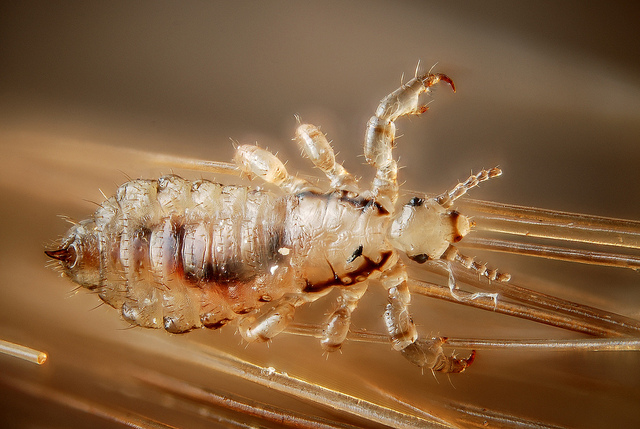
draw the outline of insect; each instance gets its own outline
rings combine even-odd
[[[310,124],[299,124],[295,137],[305,154],[331,181],[327,191],[305,180],[289,174],[278,157],[256,146],[242,145],[236,149],[235,163],[243,173],[278,187],[281,192],[231,185],[227,186],[205,180],[191,182],[171,174],[155,180],[133,180],[121,185],[114,196],[106,200],[89,219],[76,223],[68,232],[58,248],[44,252],[59,261],[64,273],[74,282],[96,292],[102,300],[120,311],[124,319],[135,325],[181,333],[200,327],[219,328],[236,318],[239,332],[246,341],[268,341],[284,330],[293,319],[296,308],[327,295],[333,289],[340,289],[335,308],[323,325],[321,343],[326,352],[340,349],[349,331],[352,315],[371,280],[377,280],[387,292],[388,299],[383,318],[393,349],[400,351],[410,362],[433,371],[461,373],[473,362],[475,351],[467,359],[444,355],[442,341],[420,338],[408,309],[411,298],[406,268],[399,255],[403,253],[418,264],[433,260],[446,264],[460,264],[491,281],[509,281],[509,276],[459,253],[454,244],[470,232],[473,222],[452,208],[455,201],[481,182],[502,174],[498,168],[482,171],[434,198],[413,197],[399,202],[398,167],[392,155],[398,117],[424,114],[428,107],[420,103],[420,96],[441,81],[456,89],[448,75],[428,73],[416,76],[383,99],[367,124],[364,146],[365,159],[377,172],[368,190],[336,161],[333,150],[322,131]]]

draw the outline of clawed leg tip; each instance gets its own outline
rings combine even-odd
[[[453,373],[462,373],[475,361],[476,355],[476,351],[473,349],[469,357],[465,359],[458,359],[451,357],[452,364],[449,368],[441,370],[442,372]]]
[[[473,363],[475,359],[477,354],[475,350],[472,350],[471,355],[465,360],[466,362],[466,366],[465,368],[469,366]]]
[[[438,75],[440,79],[441,80],[448,83],[454,93],[456,92],[456,88],[454,83],[452,79],[446,75],[444,74],[440,74]]]

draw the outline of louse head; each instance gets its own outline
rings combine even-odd
[[[397,210],[390,227],[389,238],[396,248],[406,253],[409,258],[422,264],[430,259],[439,259],[449,246],[449,245],[459,241],[471,230],[470,220],[456,211],[444,209],[435,199],[425,199],[413,196],[409,202],[403,205],[401,209]]]
[[[65,275],[75,282],[87,288],[93,288],[100,284],[100,260],[98,246],[98,240],[94,232],[95,225],[93,220],[86,220],[73,225],[62,240],[59,247],[54,250],[46,250],[45,254],[50,257],[59,261]]]

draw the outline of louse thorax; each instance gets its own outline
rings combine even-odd
[[[407,203],[398,208],[390,224],[389,237],[390,242],[398,249],[406,253],[409,258],[421,263],[429,259],[439,259],[451,244],[460,241],[470,230],[471,226],[468,218],[454,210],[447,210],[434,199],[425,199],[414,197]]]
[[[91,289],[97,287],[100,281],[100,265],[99,242],[95,228],[95,223],[92,218],[73,225],[68,231],[57,250],[44,251],[50,257],[59,260],[64,273],[68,277],[77,284]]]
[[[388,214],[373,200],[359,196],[351,197],[347,191],[328,193],[305,192],[287,197],[288,203],[284,229],[286,231],[284,245],[291,249],[290,263],[299,273],[299,277],[305,283],[304,290],[308,292],[318,292],[334,286],[349,286],[379,274],[382,268],[391,262],[392,249],[386,241]]]

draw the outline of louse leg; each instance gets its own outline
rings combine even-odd
[[[281,188],[285,192],[294,194],[310,190],[319,191],[319,189],[303,179],[292,176],[288,173],[283,163],[274,155],[270,152],[255,145],[241,145],[236,150],[234,161],[242,172],[251,178],[255,176],[259,177],[266,182],[273,184]]]
[[[479,185],[479,183],[501,175],[503,173],[499,168],[495,167],[489,170],[483,170],[476,174],[469,177],[465,182],[459,183],[450,191],[442,193],[442,194],[434,198],[443,208],[449,208],[453,205],[454,201],[466,194],[471,189]]]
[[[487,269],[486,263],[482,264],[476,262],[474,258],[460,254],[459,250],[454,246],[450,245],[441,257],[441,259],[453,262],[458,262],[466,268],[476,272],[481,276],[483,276],[492,281],[496,280],[502,282],[508,282],[511,278],[511,274],[499,272],[498,269]]]
[[[240,318],[238,324],[238,328],[241,335],[247,342],[262,341],[260,342],[268,341],[283,331],[292,320],[293,320],[296,308],[304,304],[315,301],[330,292],[330,289],[319,293],[302,295],[296,294],[285,295],[276,302],[274,306],[256,313],[251,313]]]
[[[382,273],[380,280],[385,289],[387,290],[389,303],[387,305],[384,314],[385,324],[394,350],[400,351],[412,343],[417,340],[418,336],[416,328],[408,309],[411,298],[410,292],[407,284],[408,276],[404,266],[400,261],[396,265]]]
[[[444,74],[433,74],[428,73],[415,77],[381,100],[375,114],[368,122],[365,137],[364,152],[367,162],[377,170],[372,186],[372,190],[378,202],[386,209],[391,211],[397,199],[398,194],[397,171],[397,164],[392,155],[396,130],[394,121],[401,116],[410,115],[418,115],[426,112],[428,106],[419,104],[419,96],[441,80],[449,83],[455,93],[455,87],[452,80]]]
[[[359,301],[365,293],[367,289],[367,282],[366,281],[354,285],[350,287],[342,289],[339,297],[337,301],[338,306],[329,317],[322,332],[321,344],[324,350],[331,352],[340,349],[349,331],[351,320],[351,315],[357,306]]]
[[[276,305],[268,311],[256,317],[256,315],[248,315],[241,318],[238,323],[238,328],[241,335],[247,342],[260,341],[268,341],[282,331],[293,319],[296,307],[300,305],[298,304],[299,298],[295,296],[289,296],[281,299]]]
[[[411,297],[407,282],[408,276],[403,264],[399,261],[395,266],[384,272],[380,280],[388,292],[389,301],[384,314],[385,323],[394,349],[402,352],[403,356],[415,365],[435,371],[449,373],[459,373],[465,370],[472,362],[475,356],[475,350],[468,359],[458,359],[452,356],[445,356],[442,346],[446,339],[440,338],[433,340],[419,339],[417,331],[408,309]]]
[[[300,124],[296,131],[295,139],[304,153],[330,180],[332,189],[343,190],[355,194],[359,193],[359,188],[356,180],[341,164],[336,163],[335,156],[333,149],[323,133],[316,126],[309,124]]]

